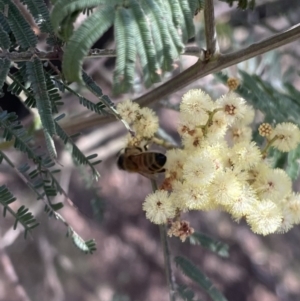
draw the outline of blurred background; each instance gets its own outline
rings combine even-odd
[[[61,222],[49,218],[43,211],[43,203],[35,201],[35,197],[7,165],[0,165],[0,183],[5,183],[19,200],[11,207],[16,210],[22,203],[32,210],[40,224],[25,241],[21,227],[14,231],[12,227],[14,220],[8,216],[0,219],[0,301],[28,300],[21,298],[20,283],[31,301],[97,301],[146,301],[169,300],[164,267],[164,263],[158,227],[146,220],[142,207],[143,199],[152,190],[150,180],[138,174],[131,174],[118,170],[116,163],[118,153],[124,146],[126,131],[120,121],[101,125],[93,114],[84,110],[73,96],[66,93],[63,100],[65,104],[62,110],[69,116],[62,125],[68,133],[82,132],[76,144],[86,155],[97,153],[102,162],[97,168],[101,176],[98,182],[91,184],[89,170],[74,166],[69,152],[58,141],[59,156],[58,161],[63,167],[58,179],[75,206],[70,205],[61,195],[54,202],[65,202],[65,206],[60,212],[70,225],[85,239],[96,238],[97,250],[93,255],[85,255],[74,246],[70,238],[66,238],[66,228]],[[276,234],[263,237],[252,233],[243,220],[237,225],[225,212],[207,212],[189,212],[186,217],[195,229],[229,245],[229,258],[223,258],[199,246],[183,243],[176,238],[169,239],[172,256],[183,255],[191,259],[212,281],[230,301],[287,301],[300,300],[300,237],[299,226],[282,235]],[[259,0],[254,11],[242,11],[221,1],[215,1],[215,11],[220,48],[223,53],[234,51],[289,28],[300,22],[300,4],[298,0],[275,1]],[[280,91],[286,82],[299,91],[300,42],[298,41],[227,69],[229,75],[239,77],[238,69],[252,74],[256,74]],[[177,130],[178,112],[169,107],[176,107],[184,93],[192,88],[202,88],[215,99],[228,90],[212,74],[175,93],[169,98],[158,101],[153,108],[159,115],[161,128],[176,141],[180,142]],[[116,103],[128,98],[132,99],[146,92],[142,84],[142,73],[137,69],[135,85],[131,94],[113,96],[111,90],[115,58],[85,60],[84,69]],[[0,101],[3,110],[16,111],[23,124],[30,124],[32,115],[17,97],[7,93]],[[203,22],[203,14],[199,13],[194,19],[198,36],[188,44],[205,48]],[[197,62],[195,57],[182,56],[175,64],[174,72],[167,75],[167,80]],[[199,300],[211,300],[198,287],[180,273],[173,264],[176,279],[194,289]],[[114,48],[113,27],[95,44],[93,48]],[[10,148],[9,153],[15,164],[24,162],[26,158]],[[76,87],[88,99],[97,101],[90,92]],[[38,132],[35,139],[43,146],[43,138]],[[299,185],[295,181],[294,189],[299,192]],[[42,38],[39,49],[43,50],[44,44]],[[78,23],[85,17],[80,15]]]

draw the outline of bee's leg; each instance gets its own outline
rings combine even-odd
[[[140,147],[136,147],[136,148],[139,152],[143,152],[143,149]]]
[[[138,173],[145,177],[149,179],[154,180],[158,177],[157,176],[156,174],[152,174],[140,172]]]

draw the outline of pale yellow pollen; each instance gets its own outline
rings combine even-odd
[[[259,133],[262,137],[267,137],[271,135],[272,131],[272,126],[268,123],[262,123],[259,127],[258,129]]]
[[[236,90],[238,87],[240,83],[238,79],[234,78],[228,78],[227,83],[228,88],[232,91]]]
[[[225,112],[230,115],[235,115],[236,107],[233,105],[226,105],[225,108]]]

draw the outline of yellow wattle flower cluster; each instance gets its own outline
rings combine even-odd
[[[142,142],[151,140],[151,139],[158,130],[159,126],[158,118],[154,111],[149,108],[145,107],[146,108],[141,108],[138,104],[133,102],[130,100],[125,100],[117,105],[117,109],[119,113],[126,122],[131,125],[135,133],[135,138],[129,135],[128,140],[128,146],[139,146]]]
[[[297,147],[300,142],[300,130],[296,125],[289,123],[278,124],[273,130],[270,125],[264,124],[260,129],[260,134],[266,138],[266,146],[262,150],[252,139],[252,131],[249,125],[254,119],[254,111],[252,107],[246,104],[245,100],[231,91],[215,101],[207,94],[201,90],[191,90],[183,96],[180,108],[180,119],[178,131],[181,136],[183,148],[167,150],[166,176],[161,189],[147,196],[143,205],[146,217],[154,223],[159,224],[167,223],[174,219],[171,234],[182,233],[183,229],[192,232],[187,226],[186,222],[178,223],[181,212],[192,210],[212,210],[217,209],[225,211],[231,214],[234,220],[245,218],[253,232],[264,235],[276,232],[286,232],[294,225],[300,223],[300,194],[292,192],[292,182],[284,170],[272,168],[265,159],[269,148],[274,147],[283,152],[287,152]]]

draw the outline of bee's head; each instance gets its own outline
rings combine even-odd
[[[155,157],[157,162],[158,163],[162,166],[164,166],[167,160],[167,158],[164,154],[160,153],[155,153]]]

